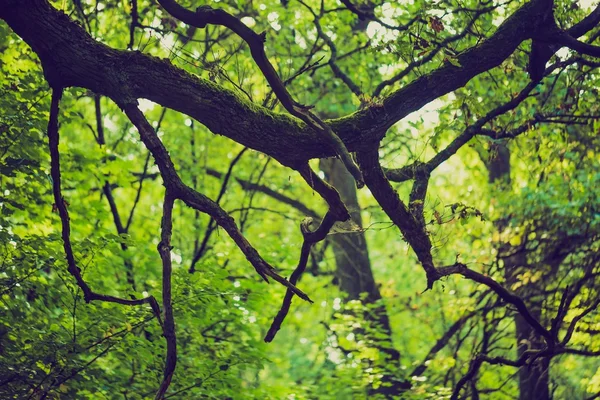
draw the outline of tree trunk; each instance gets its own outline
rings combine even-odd
[[[385,305],[380,302],[381,296],[373,276],[365,236],[363,232],[333,234],[328,238],[331,242],[336,262],[336,272],[341,290],[348,294],[348,300],[362,300],[363,305],[373,305],[361,317],[381,334],[382,338],[369,338],[384,356],[382,361],[377,364],[384,372],[382,379],[383,384],[377,388],[369,387],[369,395],[382,395],[388,398],[398,395],[411,386],[396,377],[400,364],[400,354],[393,346],[392,333]],[[362,228],[362,221],[357,196],[355,181],[341,162],[336,159],[325,159],[320,162],[320,167],[325,173],[327,181],[339,191],[342,200],[346,205],[353,221]],[[367,297],[360,298],[364,292]]]
[[[549,374],[550,358],[544,357],[532,364],[521,367],[519,374],[519,400],[550,400],[549,383]],[[520,249],[507,243],[502,243],[499,249],[498,257],[503,261],[505,278],[509,289],[518,281],[518,275],[528,268],[535,268],[535,265],[528,265],[527,254],[524,249]],[[502,143],[494,146],[491,157],[487,163],[490,183],[509,186],[510,180],[510,152],[506,144]],[[524,319],[518,312],[515,317],[515,327],[517,347],[517,356],[520,357],[527,349],[541,349],[545,345],[543,340]],[[535,296],[536,288],[530,284],[518,286],[515,293],[526,301],[532,315],[541,322],[541,305],[534,301],[527,301]],[[495,223],[499,233],[507,226],[507,220],[501,219]]]

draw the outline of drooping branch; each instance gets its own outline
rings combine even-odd
[[[128,233],[127,229],[123,225],[120,213],[114,197],[112,188],[109,181],[105,180],[102,186],[102,191],[107,200],[113,219],[114,224],[118,235],[124,235]],[[101,105],[101,97],[95,94],[94,99],[96,126],[96,130],[94,135],[97,143],[101,148],[106,145],[102,112]],[[135,281],[133,271],[133,264],[128,257],[124,261],[126,271],[127,281],[134,290],[135,288]],[[128,248],[126,243],[122,241],[120,244],[122,250],[127,252]]]
[[[107,200],[113,219],[117,234],[122,235],[128,234],[133,218],[137,206],[140,198],[143,185],[144,178],[148,168],[149,154],[145,161],[143,172],[139,180],[139,185],[137,190],[135,199],[131,208],[125,225],[122,223],[121,214],[115,200],[113,192],[113,187],[107,179],[102,186],[102,191]],[[107,145],[104,130],[103,115],[101,105],[101,96],[94,94],[94,99],[96,126],[96,132],[90,127],[98,144],[101,148]],[[134,267],[132,262],[128,257],[123,261],[126,269],[127,280],[133,289],[135,289],[135,279],[133,271]],[[158,120],[156,130],[160,129],[163,120],[167,109],[164,107]],[[128,246],[123,240],[120,244],[121,250],[128,251]]]
[[[158,167],[165,186],[172,196],[183,201],[187,205],[212,217],[228,234],[240,249],[253,266],[259,275],[267,282],[269,277],[287,287],[304,300],[311,301],[308,296],[276,272],[274,268],[262,258],[256,250],[241,233],[232,217],[215,202],[187,185],[181,180],[166,149],[156,133],[136,104],[122,104],[122,108],[139,133],[142,141],[152,154]]]
[[[492,278],[468,268],[465,264],[457,263],[455,265],[437,268],[438,276],[441,277],[457,274],[488,287],[496,293],[501,299],[510,304],[512,304],[523,317],[532,327],[537,333],[546,339],[548,343],[554,343],[554,338],[550,331],[543,326],[531,313],[525,304],[522,298],[516,295],[505,288],[499,283]]]
[[[378,153],[376,149],[369,152],[361,152],[357,154],[359,164],[363,170],[366,184],[379,204],[394,224],[398,226],[404,238],[411,246],[425,271],[427,279],[427,289],[431,289],[436,281],[445,276],[459,274],[469,279],[487,286],[506,302],[513,305],[528,323],[549,343],[554,343],[554,337],[531,313],[521,298],[509,291],[490,277],[469,269],[463,264],[458,263],[452,266],[437,268],[434,264],[431,252],[432,245],[425,227],[419,223],[400,198],[385,176],[378,159]]]
[[[312,232],[310,227],[313,222],[312,218],[307,218],[302,222],[300,226],[304,239],[301,251],[298,265],[290,277],[290,283],[295,284],[305,270],[310,254],[313,245],[325,239],[327,235],[336,222],[349,220],[350,215],[337,190],[319,177],[307,164],[302,168],[299,169],[300,174],[310,186],[320,194],[323,199],[327,201],[329,209],[316,229]],[[294,292],[288,290],[285,296],[281,307],[265,337],[265,342],[271,342],[279,330],[283,322],[289,311]]]
[[[309,229],[312,222],[312,218],[305,219],[301,224],[301,229],[304,239],[301,249],[298,265],[290,277],[290,282],[294,285],[305,271],[310,254],[312,246],[325,238],[328,233],[336,221],[336,217],[329,211],[323,219],[318,227],[314,232]],[[287,290],[281,307],[274,319],[264,339],[265,342],[271,342],[280,329],[283,322],[289,311],[294,293],[290,290]]]
[[[51,174],[55,206],[59,214],[62,225],[62,240],[67,262],[67,267],[69,272],[75,279],[77,284],[82,291],[86,302],[98,300],[132,306],[136,305],[149,304],[154,314],[162,327],[162,320],[160,314],[160,309],[156,300],[152,295],[141,299],[126,299],[94,292],[84,280],[80,270],[75,259],[70,236],[70,219],[67,207],[67,203],[62,194],[61,189],[60,152],[59,151],[59,132],[58,125],[59,105],[62,94],[62,88],[53,88],[52,93],[52,99],[47,133],[49,140],[49,146],[51,161]]]

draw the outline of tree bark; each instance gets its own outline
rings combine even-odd
[[[239,95],[214,83],[191,74],[171,64],[171,60],[152,57],[137,51],[124,51],[111,48],[95,40],[80,26],[46,0],[0,0],[0,16],[32,49],[40,58],[46,79],[52,87],[82,87],[110,98],[119,104],[135,104],[138,98],[144,98],[183,113],[199,121],[214,133],[224,135],[241,144],[269,155],[285,165],[296,169],[310,159],[335,156],[325,137],[299,120],[288,115],[276,113],[251,103]],[[439,68],[418,78],[385,96],[378,104],[370,106],[338,119],[327,121],[330,127],[341,139],[349,151],[367,150],[384,137],[387,129],[410,113],[419,109],[433,100],[463,86],[474,77],[499,65],[510,56],[519,45],[536,33],[541,34],[547,27],[551,10],[546,0],[535,0],[527,3],[517,10],[486,40],[456,57],[460,67],[446,62]]]
[[[519,400],[550,400],[549,383],[549,376],[550,358],[542,357],[532,364],[521,367],[519,371]],[[503,242],[500,246],[498,256],[504,262],[504,273],[508,289],[519,281],[519,275],[527,269],[536,268],[528,263],[527,254],[524,250]],[[509,186],[511,179],[510,151],[505,142],[493,146],[491,159],[487,162],[489,183]],[[515,332],[517,347],[517,358],[521,357],[526,350],[538,350],[544,348],[544,340],[518,312],[514,317],[515,323]],[[520,285],[514,293],[524,299],[533,298],[536,291],[533,282],[526,285]],[[541,322],[541,304],[531,300],[528,305],[530,312],[537,320]],[[507,225],[506,218],[495,222],[497,230],[501,232]]]
[[[396,376],[400,366],[400,354],[393,346],[392,330],[385,305],[381,301],[382,297],[373,275],[364,231],[359,232],[335,234],[330,236],[336,263],[336,272],[340,289],[348,295],[348,300],[360,300],[366,306],[370,306],[368,311],[361,316],[369,324],[383,334],[382,338],[369,338],[384,356],[383,360],[378,365],[384,372],[381,386],[369,388],[369,395],[382,395],[387,398],[398,395],[410,386]],[[353,222],[362,227],[361,209],[358,202],[356,186],[352,177],[341,162],[336,159],[325,159],[320,162],[320,167],[325,173],[327,181],[336,188],[349,211]],[[366,297],[360,298],[364,292]],[[364,335],[364,331],[359,334]]]

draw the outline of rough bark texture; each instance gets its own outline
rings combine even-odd
[[[109,97],[122,105],[144,98],[193,117],[216,134],[222,134],[242,144],[270,155],[285,165],[295,167],[312,158],[322,158],[335,155],[325,138],[299,120],[288,115],[275,113],[249,102],[237,94],[209,81],[199,78],[172,65],[169,60],[163,60],[137,52],[116,50],[94,40],[78,25],[62,12],[53,8],[46,0],[0,0],[0,15],[16,33],[28,43],[41,60],[45,75],[51,86],[62,87],[78,86]],[[379,141],[391,125],[433,100],[462,86],[475,76],[497,66],[509,56],[521,42],[528,39],[547,22],[549,11],[545,1],[537,0],[526,4],[505,21],[489,39],[458,57],[460,68],[449,63],[440,68],[391,93],[379,105],[365,108],[350,115],[327,122],[350,151],[362,150]]]

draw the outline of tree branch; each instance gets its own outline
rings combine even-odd
[[[73,251],[70,236],[70,218],[67,208],[67,204],[61,192],[61,180],[59,142],[58,116],[59,112],[59,105],[62,94],[62,88],[52,88],[52,99],[47,133],[49,140],[49,146],[51,161],[51,175],[55,205],[60,217],[62,225],[62,239],[67,262],[68,271],[75,279],[77,284],[84,294],[84,300],[88,303],[95,300],[103,301],[127,305],[136,305],[149,304],[162,327],[162,321],[160,315],[160,309],[156,300],[152,295],[141,299],[136,299],[130,300],[97,293],[93,291],[83,279],[80,269],[77,265]]]
[[[130,103],[139,98],[145,98],[193,117],[209,128],[213,133],[222,134],[244,145],[272,156],[284,165],[294,168],[305,164],[306,160],[332,156],[331,137],[327,138],[313,128],[289,116],[275,113],[250,103],[242,97],[211,82],[198,78],[171,65],[169,61],[162,60],[139,53],[114,50],[94,40],[79,26],[45,0],[26,0],[20,1],[0,0],[0,15],[16,33],[24,39],[40,57],[47,80],[54,86],[68,87],[73,86],[83,87],[110,97],[118,103]],[[332,131],[349,151],[367,150],[372,143],[380,140],[391,125],[434,99],[459,88],[475,76],[497,66],[509,56],[520,43],[542,30],[544,20],[539,17],[547,11],[543,0],[534,0],[524,5],[505,21],[489,39],[458,56],[460,67],[449,64],[419,78],[383,99],[381,105],[368,107],[348,116],[330,121],[320,128]],[[195,13],[188,11],[188,15],[196,17]]]
[[[209,24],[224,26],[233,31],[248,44],[253,59],[265,77],[280,102],[289,113],[305,122],[310,127],[324,136],[330,146],[340,158],[355,180],[359,188],[364,186],[361,172],[355,164],[343,142],[330,127],[316,115],[310,111],[310,107],[305,106],[293,100],[282,81],[267,57],[264,48],[264,43],[266,39],[266,32],[257,34],[240,20],[221,9],[214,9],[209,6],[202,6],[197,8],[195,13],[188,10],[181,6],[174,0],[158,0],[161,5],[172,15],[186,24],[202,28]]]
[[[169,154],[152,127],[135,104],[125,104],[120,106],[139,132],[141,139],[153,156],[161,174],[165,186],[175,198],[179,199],[192,208],[209,215],[226,231],[253,266],[259,275],[268,283],[268,276],[287,287],[304,300],[311,301],[308,296],[276,272],[274,268],[263,259],[256,250],[241,233],[232,217],[216,203],[207,197],[184,184],[177,173]]]
[[[163,267],[162,280],[162,292],[164,315],[164,323],[163,334],[166,340],[167,346],[166,360],[164,369],[163,380],[155,396],[155,400],[162,400],[171,382],[172,378],[177,362],[177,349],[175,327],[172,304],[172,284],[171,280],[172,270],[171,252],[172,218],[172,212],[175,198],[171,195],[167,189],[163,203],[163,214],[161,224],[161,240],[157,247],[161,258]]]
[[[290,282],[295,285],[305,270],[312,246],[316,243],[324,239],[336,221],[336,217],[329,211],[323,219],[317,229],[313,232],[310,231],[310,226],[313,218],[308,218],[303,221],[300,226],[304,239],[301,249],[298,265],[290,277]],[[287,290],[281,307],[274,319],[264,339],[265,342],[271,342],[280,329],[283,322],[289,311],[294,293],[290,290]]]
[[[465,265],[457,262],[455,265],[443,267],[437,269],[440,278],[446,276],[457,274],[476,282],[480,283],[488,287],[496,293],[501,299],[510,304],[514,305],[517,310],[539,335],[545,338],[549,344],[554,344],[554,338],[551,332],[541,325],[541,324],[531,313],[522,299],[505,288],[489,276],[480,273],[470,269]]]

